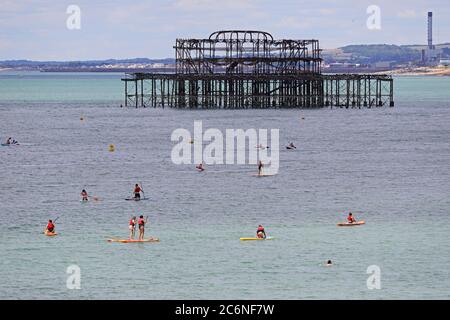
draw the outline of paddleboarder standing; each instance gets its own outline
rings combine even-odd
[[[136,222],[136,218],[137,217],[133,216],[129,223],[130,236],[130,240],[134,240],[135,234]]]
[[[144,219],[143,215],[141,215],[138,220],[139,236],[139,240],[144,240],[145,226],[147,223],[147,217]]]
[[[258,164],[258,175],[262,176],[260,175],[262,175],[262,170],[264,166],[263,162],[260,160]]]
[[[134,199],[136,200],[140,200],[141,196],[140,198],[140,193],[142,190],[142,188],[138,185],[140,184],[136,184],[134,190]]]

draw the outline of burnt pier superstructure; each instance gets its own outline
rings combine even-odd
[[[343,107],[350,108],[394,106],[392,77],[384,75],[348,74],[323,74],[321,68],[322,64],[321,53],[318,40],[275,40],[268,32],[254,31],[218,31],[210,35],[208,39],[177,39],[175,44],[176,58],[175,73],[127,73],[123,79],[125,86],[125,106],[142,107],[166,107],[186,109],[206,109],[213,108],[232,109],[255,108],[304,108]]]

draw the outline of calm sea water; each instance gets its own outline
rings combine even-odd
[[[123,89],[119,74],[72,74],[0,73],[0,139],[11,136],[23,143],[17,147],[0,147],[0,299],[7,299],[396,299],[450,299],[450,78],[396,78],[395,83],[396,107],[367,110],[305,110],[185,111],[150,109],[121,109]],[[171,162],[171,132],[177,128],[193,129],[194,120],[202,120],[204,128],[279,128],[281,145],[293,140],[299,148],[293,152],[280,150],[281,167],[278,175],[262,179],[252,177],[254,166],[208,166],[205,173],[197,173],[191,165],[177,166]],[[153,244],[117,244],[105,242],[110,237],[127,237],[130,215],[149,215],[148,235],[160,237],[161,242]],[[74,264],[81,268],[81,290],[70,290],[66,288],[67,267]],[[366,269],[373,264],[381,268],[381,290],[368,290]],[[252,236],[260,222],[276,240],[244,243],[238,237]],[[137,181],[142,183],[150,200],[137,203],[124,201]],[[362,228],[336,228],[349,210],[368,223]],[[56,217],[59,236],[50,238],[41,235],[47,220]],[[80,204],[79,193],[84,188],[101,199],[97,202]],[[322,266],[329,258],[336,264],[329,268]],[[108,144],[115,144],[116,152],[108,152]]]

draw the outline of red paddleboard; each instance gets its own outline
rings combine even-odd
[[[343,223],[338,223],[337,226],[355,226],[364,225],[365,223],[365,221],[356,221],[358,222],[351,223],[347,222]]]

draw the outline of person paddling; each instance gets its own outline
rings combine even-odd
[[[139,232],[139,240],[144,240],[145,226],[147,223],[147,218],[144,219],[143,215],[142,214],[139,218],[138,222]]]
[[[200,164],[196,166],[196,169],[201,172],[205,170],[203,164],[204,163],[200,163]]]
[[[347,218],[347,222],[350,223],[355,223],[356,221],[351,212],[350,212]]]
[[[264,166],[263,162],[260,160],[258,164],[258,175],[262,175],[262,170]]]
[[[257,238],[261,238],[265,239],[266,237],[266,235],[264,227],[261,225],[259,225],[257,229],[256,236],[257,234]]]
[[[82,201],[88,201],[89,196],[88,195],[87,191],[84,189],[83,189],[81,193]]]
[[[292,141],[288,146],[290,149],[296,149],[296,147],[293,143]]]
[[[135,236],[136,220],[136,218],[137,217],[133,216],[129,223],[130,236],[130,240],[133,240]]]
[[[136,184],[134,190],[134,199],[136,200],[140,200],[141,197],[140,194],[142,190],[142,188],[138,185],[140,184]]]
[[[47,225],[46,228],[45,233],[54,233],[55,230],[55,226],[52,220],[49,220]]]

